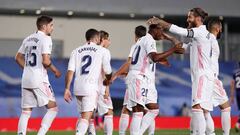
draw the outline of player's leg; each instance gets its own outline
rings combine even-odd
[[[39,128],[38,135],[45,135],[50,127],[57,114],[58,110],[57,105],[55,101],[48,101],[50,102],[46,105],[47,111],[45,115],[42,120],[40,130]]]
[[[143,112],[144,108],[142,105],[138,104],[136,106],[132,107],[132,112],[133,110],[132,116],[132,120],[130,126],[130,134],[133,135],[139,135],[140,128],[143,116]]]
[[[96,135],[96,130],[95,131],[94,118],[95,118],[94,112],[89,122],[89,127],[88,127],[87,133],[88,132],[88,135]],[[94,111],[95,112],[95,111]]]
[[[33,90],[25,89],[23,87],[22,92],[21,106],[22,110],[21,115],[19,119],[18,126],[18,135],[26,135],[27,129],[28,121],[31,115],[32,109],[32,108],[37,106],[37,102],[33,92]]]
[[[155,124],[152,122],[155,121],[155,117],[158,115],[159,111],[159,107],[157,101],[158,96],[157,91],[155,87],[155,82],[150,80],[147,81],[150,82],[150,86],[149,84],[145,89],[146,90],[142,89],[142,95],[146,97],[146,102],[145,100],[146,105],[144,106],[146,106],[148,110],[147,110],[145,115],[143,117],[141,125],[140,134],[142,134],[147,130],[145,129],[150,128],[150,125],[152,125],[151,129],[155,129]],[[149,134],[154,134],[154,130],[152,131],[150,131]]]
[[[146,130],[151,125],[154,120],[155,122],[155,119],[159,112],[159,107],[157,103],[149,103],[147,104],[146,105],[146,106],[148,109],[147,113],[143,116],[140,130],[140,134],[143,134]]]
[[[19,117],[18,128],[18,133],[17,131],[18,135],[26,135],[27,129],[27,127],[28,121],[31,115],[32,109],[33,108],[23,108],[21,114],[20,119]]]
[[[122,110],[119,123],[119,135],[125,135],[125,133],[128,127],[129,121],[129,117],[130,111],[128,110],[126,105],[124,105],[122,109]]]
[[[205,135],[206,127],[206,123],[203,111],[200,105],[198,104],[197,104],[193,106],[192,109],[192,125],[193,133],[194,135],[196,134]]]
[[[223,135],[228,135],[230,134],[231,124],[231,108],[229,103],[228,101],[223,104],[219,105],[219,106],[221,110],[221,120],[223,132]]]
[[[155,131],[155,121],[156,120],[152,121],[148,129],[148,135],[154,135]]]
[[[76,135],[85,135],[85,134],[87,131],[89,125],[89,121],[91,118],[93,114],[94,110],[96,107],[96,95],[92,95],[90,96],[76,96],[79,109],[80,113],[81,111],[81,116],[78,121],[77,126]]]
[[[219,107],[221,110],[221,120],[223,132],[224,132],[223,135],[229,135],[230,133],[231,124],[231,120],[230,113],[231,109],[226,92],[224,89],[224,88],[221,81],[217,79],[214,82],[214,89],[213,93],[214,99],[213,101],[215,102],[215,106],[219,106]]]
[[[238,120],[235,125],[235,128],[238,133],[240,130],[240,114],[239,113]],[[237,102],[238,110],[240,113],[240,97],[240,93],[239,92],[235,94],[238,96],[236,98]]]
[[[108,109],[108,111],[105,115],[104,113],[104,134],[107,135],[112,135],[113,129],[113,110],[112,109]]]
[[[215,135],[214,122],[211,115],[209,111],[205,110],[204,109],[204,114],[206,121],[206,135]]]
[[[212,100],[213,88],[213,81],[208,79],[208,77],[203,75],[204,76],[197,77],[192,83],[192,118],[191,116],[192,130],[194,135],[196,134],[205,135],[206,129],[206,122],[203,110],[204,109],[209,111],[213,110],[213,105],[211,101]]]

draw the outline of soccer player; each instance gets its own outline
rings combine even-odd
[[[20,67],[23,68],[22,81],[21,85],[22,89],[22,100],[21,104],[22,110],[18,125],[18,135],[26,135],[27,125],[29,119],[33,108],[36,107],[46,106],[48,110],[42,120],[41,126],[38,132],[38,135],[45,135],[50,127],[52,122],[56,116],[58,110],[56,102],[53,91],[49,82],[47,71],[48,68],[55,74],[58,79],[61,75],[60,71],[53,65],[51,61],[50,56],[52,49],[52,40],[50,36],[53,30],[53,19],[48,16],[41,16],[37,18],[36,24],[38,30],[34,33],[24,39],[22,44],[17,53],[15,58]]]
[[[226,92],[224,89],[222,82],[218,79],[219,71],[219,65],[218,58],[219,60],[220,51],[217,39],[220,39],[222,30],[222,24],[220,20],[218,19],[211,19],[208,23],[208,29],[211,34],[212,46],[211,56],[212,62],[212,70],[214,74],[214,83],[212,99],[212,103],[214,107],[219,106],[219,107],[221,111],[221,118],[223,133],[223,135],[230,135],[231,121],[230,113],[231,109]],[[210,111],[205,111],[205,117],[207,126],[206,130],[206,134],[209,135],[215,135],[214,130],[214,123],[210,113],[208,112]]]
[[[75,49],[72,53],[69,61],[67,74],[65,80],[65,86],[64,99],[69,103],[72,99],[71,93],[70,91],[70,87],[74,73],[75,71],[75,76],[73,92],[77,99],[78,108],[81,115],[77,124],[77,128],[76,135],[84,135],[87,131],[89,125],[89,121],[93,114],[93,112],[96,108],[96,104],[97,92],[99,89],[99,83],[103,83],[98,81],[101,79],[102,68],[106,78],[104,81],[105,85],[109,85],[109,81],[111,78],[112,71],[110,63],[110,53],[106,49],[101,46],[97,45],[100,41],[100,37],[98,31],[94,29],[88,29],[85,35],[86,41],[87,43]]]
[[[199,8],[192,8],[188,13],[187,21],[189,25],[188,29],[179,27],[179,26],[169,23],[161,19],[155,17],[148,20],[147,23],[150,24],[160,24],[162,28],[176,34],[190,38],[191,38],[191,42],[183,46],[184,49],[190,48],[190,64],[192,84],[192,118],[191,122],[193,131],[190,131],[194,134],[204,135],[206,130],[206,123],[203,111],[203,109],[207,110],[211,110],[213,109],[210,103],[213,87],[212,89],[214,79],[213,74],[211,67],[211,56],[210,58],[211,50],[211,43],[210,34],[206,27],[203,23],[208,15],[203,9]]]
[[[99,86],[98,96],[97,107],[98,114],[101,116],[102,115],[104,115],[104,134],[107,135],[112,135],[113,129],[113,108],[112,101],[110,95],[109,86],[104,86],[102,82],[103,82],[104,78],[105,78],[103,74],[102,79],[102,81],[100,81]],[[107,51],[110,53],[108,49],[107,48],[109,47],[111,42],[110,43],[109,33],[108,33],[105,31],[100,31],[100,46],[101,46],[107,49],[106,50]]]
[[[165,52],[161,53],[157,53],[156,46],[156,40],[160,40],[162,37],[162,33],[160,25],[154,24],[149,26],[149,32],[139,40],[136,43],[132,57],[131,65],[130,65],[128,74],[126,79],[127,87],[128,99],[127,104],[127,108],[132,108],[133,116],[130,127],[130,135],[139,135],[143,133],[149,126],[158,114],[159,110],[157,102],[157,92],[154,85],[154,77],[153,73],[155,70],[155,63],[160,61],[171,55],[172,53],[176,52],[181,49],[179,41],[175,40],[174,41],[175,46]],[[148,110],[147,114],[143,116],[143,112],[145,105]]]
[[[119,123],[119,135],[125,135],[125,133],[128,127],[129,122],[129,118],[130,112],[132,110],[128,110],[126,106],[127,106],[127,96],[128,98],[127,89],[124,98],[123,106]],[[131,63],[132,54],[134,50],[135,46],[135,45],[136,44],[132,45],[129,56],[128,55],[128,60],[121,66],[117,72],[113,74],[112,81],[113,81],[118,77],[123,75],[124,76],[126,75],[129,69],[129,67]],[[135,42],[137,42],[142,37],[146,35],[146,27],[145,27],[141,25],[135,28]],[[154,133],[155,127],[155,121],[153,121],[148,130],[148,134],[151,135],[155,134]]]
[[[239,64],[238,62],[239,66],[238,68],[233,75],[233,80],[231,82],[230,99],[231,103],[234,103],[234,98],[235,92],[236,90],[236,95],[237,105],[240,112],[240,61]],[[235,127],[238,132],[240,128],[240,114],[239,114],[237,123],[236,123]]]

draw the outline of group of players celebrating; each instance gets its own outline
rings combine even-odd
[[[76,127],[76,135],[96,134],[94,126],[93,116],[96,109],[100,115],[104,115],[104,134],[111,135],[113,131],[113,108],[111,98],[109,92],[109,87],[117,77],[124,75],[127,87],[124,99],[123,107],[119,125],[119,135],[125,135],[128,126],[130,110],[132,113],[132,120],[130,126],[130,135],[142,135],[148,129],[149,135],[153,135],[155,127],[155,118],[159,112],[159,107],[157,101],[158,95],[155,86],[155,72],[156,64],[160,64],[166,66],[170,65],[167,58],[174,53],[181,54],[188,52],[190,53],[190,63],[192,86],[192,115],[190,125],[191,134],[196,135],[214,135],[214,123],[210,113],[216,105],[221,109],[221,116],[223,135],[229,135],[231,126],[230,107],[226,93],[221,82],[218,78],[219,72],[219,65],[218,60],[220,52],[217,40],[222,32],[222,25],[220,20],[216,19],[211,19],[208,23],[208,28],[203,24],[208,15],[202,8],[194,8],[189,10],[187,18],[188,28],[183,28],[165,21],[156,17],[151,18],[147,20],[148,32],[144,26],[137,26],[135,29],[135,43],[131,48],[128,59],[120,68],[116,73],[112,73],[112,69],[110,63],[111,58],[110,51],[107,49],[110,44],[109,33],[102,30],[90,29],[85,32],[86,43],[72,51],[68,64],[68,68],[65,79],[65,86],[64,99],[69,103],[72,99],[70,87],[74,77],[73,93],[76,97],[78,108],[80,115]],[[53,19],[48,16],[39,16],[36,23],[38,31],[25,38],[19,50],[16,55],[16,62],[23,68],[22,85],[22,111],[18,126],[18,135],[26,135],[27,123],[33,107],[45,106],[48,110],[43,119],[37,135],[45,135],[58,112],[56,101],[48,79],[47,69],[49,69],[54,73],[56,77],[60,77],[61,73],[52,63],[50,57],[52,46],[51,34],[53,30]],[[159,53],[156,48],[156,40],[170,40],[174,46],[167,51]],[[179,41],[174,37],[166,33],[166,31],[188,38],[188,43]]]

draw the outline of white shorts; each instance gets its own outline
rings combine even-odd
[[[213,92],[213,81],[208,78],[207,76],[203,75],[202,76],[195,78],[197,79],[192,82],[192,106],[197,105],[195,104],[200,104],[200,105],[202,108],[210,111],[213,110],[213,107],[211,103],[211,100]]]
[[[125,107],[130,111],[132,111],[132,108],[128,107],[127,105],[129,97],[128,92],[128,90],[126,89],[124,97],[123,106],[127,106]]]
[[[22,97],[21,106],[22,108],[26,108],[41,107],[46,105],[50,102],[48,101],[52,101],[56,102],[53,91],[50,84],[46,83],[43,83],[41,87],[39,88],[30,89],[22,88]]]
[[[157,101],[158,95],[157,90],[155,86],[155,82],[153,82],[148,85],[148,89],[145,90],[145,93],[146,99],[145,104],[153,103],[157,103]],[[142,91],[142,95],[144,92],[144,91]]]
[[[104,95],[100,94],[98,96],[97,106],[98,112],[99,115],[103,115],[107,113],[109,110],[109,109],[113,109],[112,101],[110,95],[107,100],[106,98],[105,100]]]
[[[223,105],[222,104],[228,101],[228,98],[225,90],[222,83],[219,79],[215,79],[214,81],[214,85],[212,98],[212,102],[214,106],[215,107],[219,105]]]
[[[91,94],[93,95],[81,96],[82,97],[80,101],[78,98],[76,98],[77,100],[78,111],[81,113],[84,112],[92,112],[96,109],[97,101],[97,94]],[[75,96],[79,96],[81,95],[77,95]]]
[[[148,81],[147,77],[146,77],[143,75],[131,75],[131,78],[128,78],[127,81],[127,91],[128,97],[127,104],[127,108],[131,108],[137,105],[137,104],[141,104],[139,105],[145,106],[146,98],[147,97],[141,94],[144,94],[143,91],[148,88],[147,85],[147,81]]]

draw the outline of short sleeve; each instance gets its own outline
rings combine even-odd
[[[132,45],[130,51],[129,55],[127,56],[130,58],[134,57],[132,56],[135,49],[136,45]]]
[[[109,50],[106,49],[102,49],[104,50],[103,57],[102,62],[103,60],[102,66],[103,64],[103,69],[105,74],[109,74],[112,73],[111,64],[110,63],[111,59],[111,55]]]
[[[145,48],[146,50],[147,55],[148,54],[152,52],[157,52],[156,45],[156,41],[154,39],[150,39],[150,38],[146,40]]]
[[[51,54],[52,48],[52,41],[51,37],[47,37],[43,39],[42,42],[42,54]]]
[[[75,72],[76,64],[76,51],[74,50],[71,54],[68,65],[68,70],[70,70],[74,72]]]
[[[25,51],[24,40],[18,51],[19,53],[24,54],[25,54]]]

